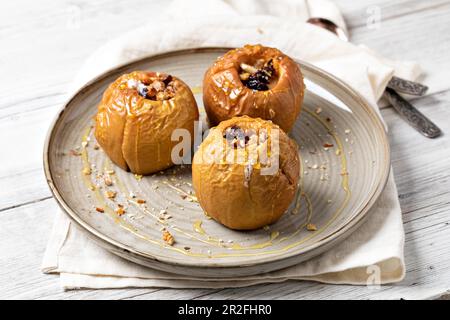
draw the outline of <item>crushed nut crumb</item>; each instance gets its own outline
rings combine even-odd
[[[316,231],[318,230],[316,225],[311,223],[308,223],[306,227],[307,230],[310,231]]]
[[[174,237],[170,234],[170,232],[166,230],[164,230],[162,236],[163,241],[165,241],[168,245],[172,246],[175,242],[175,241]]]
[[[104,211],[104,208],[100,207],[97,207],[95,208],[97,212],[104,213],[105,209]]]

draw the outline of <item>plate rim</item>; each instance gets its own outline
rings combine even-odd
[[[389,141],[384,123],[380,116],[370,105],[363,96],[342,80],[322,69],[302,60],[293,59],[304,68],[323,77],[327,78],[361,105],[373,121],[374,125],[378,127],[386,157],[384,163],[382,175],[377,186],[374,190],[372,196],[365,200],[364,204],[356,215],[344,225],[328,236],[307,247],[306,251],[298,252],[293,251],[289,254],[277,260],[263,262],[259,261],[233,266],[219,264],[211,262],[200,265],[196,265],[189,263],[181,263],[160,258],[133,248],[128,245],[112,239],[83,221],[78,215],[66,202],[56,186],[50,166],[50,159],[49,149],[54,137],[56,128],[66,109],[77,97],[89,90],[97,81],[131,67],[135,64],[139,64],[149,60],[186,54],[212,52],[216,52],[220,54],[234,48],[217,46],[218,47],[200,47],[166,51],[141,57],[108,69],[87,82],[73,93],[60,108],[49,127],[45,140],[43,154],[43,164],[46,180],[54,199],[62,210],[78,227],[99,244],[111,252],[124,258],[143,265],[150,266],[139,259],[144,259],[148,261],[159,262],[151,267],[162,270],[167,271],[164,265],[171,266],[177,269],[184,268],[203,270],[207,268],[215,270],[235,270],[244,267],[256,267],[271,263],[275,264],[280,263],[281,265],[268,271],[274,271],[309,259],[327,250],[331,247],[342,241],[358,228],[367,217],[370,210],[381,194],[388,182],[391,170],[391,158]],[[200,274],[205,277],[205,272]],[[192,271],[187,273],[192,275]],[[292,263],[287,262],[296,260]],[[254,274],[259,272],[250,272]]]

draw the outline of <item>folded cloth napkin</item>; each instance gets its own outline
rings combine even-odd
[[[341,78],[364,96],[375,109],[387,83],[394,73],[402,78],[414,80],[420,75],[420,69],[413,63],[391,61],[371,52],[368,48],[343,42],[329,32],[303,22],[310,16],[325,16],[345,28],[342,17],[334,4],[325,0],[296,1],[246,0],[221,0],[195,1],[175,0],[161,17],[138,29],[128,33],[105,45],[91,56],[77,76],[72,89],[76,89],[93,77],[106,70],[135,58],[160,52],[190,47],[213,46],[239,47],[247,43],[260,43],[278,48],[290,56],[310,62]],[[58,212],[42,266],[44,273],[59,273],[62,286],[66,289],[90,288],[155,287],[186,288],[211,288],[240,287],[263,283],[284,281],[290,279],[314,280],[326,283],[363,285],[374,280],[383,283],[398,282],[404,277],[405,271],[403,250],[404,242],[404,232],[395,183],[391,174],[387,185],[365,223],[346,240],[324,254],[298,265],[274,272],[247,277],[207,279],[176,275],[143,267],[120,258],[99,247],[81,231],[75,227],[62,212]]]

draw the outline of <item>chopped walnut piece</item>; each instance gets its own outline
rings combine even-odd
[[[104,208],[100,207],[97,207],[95,208],[97,212],[104,213],[105,209],[104,211]]]
[[[71,149],[70,151],[69,149],[69,154],[72,156],[80,156],[81,154],[81,153],[73,149]]]
[[[142,199],[137,199],[137,203],[140,204],[145,204],[146,202],[146,200]]]
[[[334,145],[329,143],[324,143],[323,146],[325,148],[329,148],[334,147]]]
[[[106,190],[105,195],[108,199],[113,199],[115,198],[117,193],[114,191],[107,191]]]
[[[307,230],[310,231],[316,231],[318,230],[316,225],[311,223],[308,223],[306,227]]]
[[[117,209],[114,211],[120,216],[122,216],[126,212],[122,205],[119,204]]]
[[[174,80],[172,76],[167,74],[158,74],[156,79],[150,79],[144,83],[139,81],[134,88],[136,88],[139,94],[143,97],[147,99],[154,100],[167,100],[173,98],[175,95]]]
[[[164,230],[162,236],[163,241],[165,241],[168,245],[172,246],[175,242],[175,240],[171,233],[166,230]]]
[[[104,182],[106,186],[112,186],[113,183],[109,175],[105,175],[107,176],[104,176]]]
[[[84,167],[82,171],[84,175],[90,175],[92,171],[90,167]]]
[[[147,88],[150,90],[154,90],[153,89],[157,92],[161,91],[165,86],[165,84],[161,81],[155,80],[157,81],[153,81]]]

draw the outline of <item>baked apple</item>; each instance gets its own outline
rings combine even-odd
[[[95,136],[99,144],[114,163],[123,169],[138,174],[146,175],[165,169],[173,165],[171,154],[172,148],[179,142],[171,140],[172,132],[176,129],[185,129],[189,131],[192,138],[194,133],[194,121],[198,120],[199,115],[197,105],[191,90],[184,82],[177,78],[168,74],[153,72],[136,71],[121,76],[107,88],[99,105],[96,117]]]
[[[203,82],[203,100],[206,112],[211,125],[216,125],[222,121],[236,116],[247,115],[254,118],[259,117],[267,120],[271,120],[287,132],[291,129],[300,112],[303,101],[304,93],[303,76],[297,63],[277,49],[256,45],[247,45],[242,48],[232,50],[221,57],[207,70]]]
[[[288,208],[295,195],[298,185],[300,166],[297,145],[276,125],[269,121],[242,116],[221,122],[217,127],[211,129],[209,134],[199,147],[194,156],[192,171],[193,186],[200,205],[206,213],[217,221],[232,229],[243,230],[256,229],[277,221]]]

